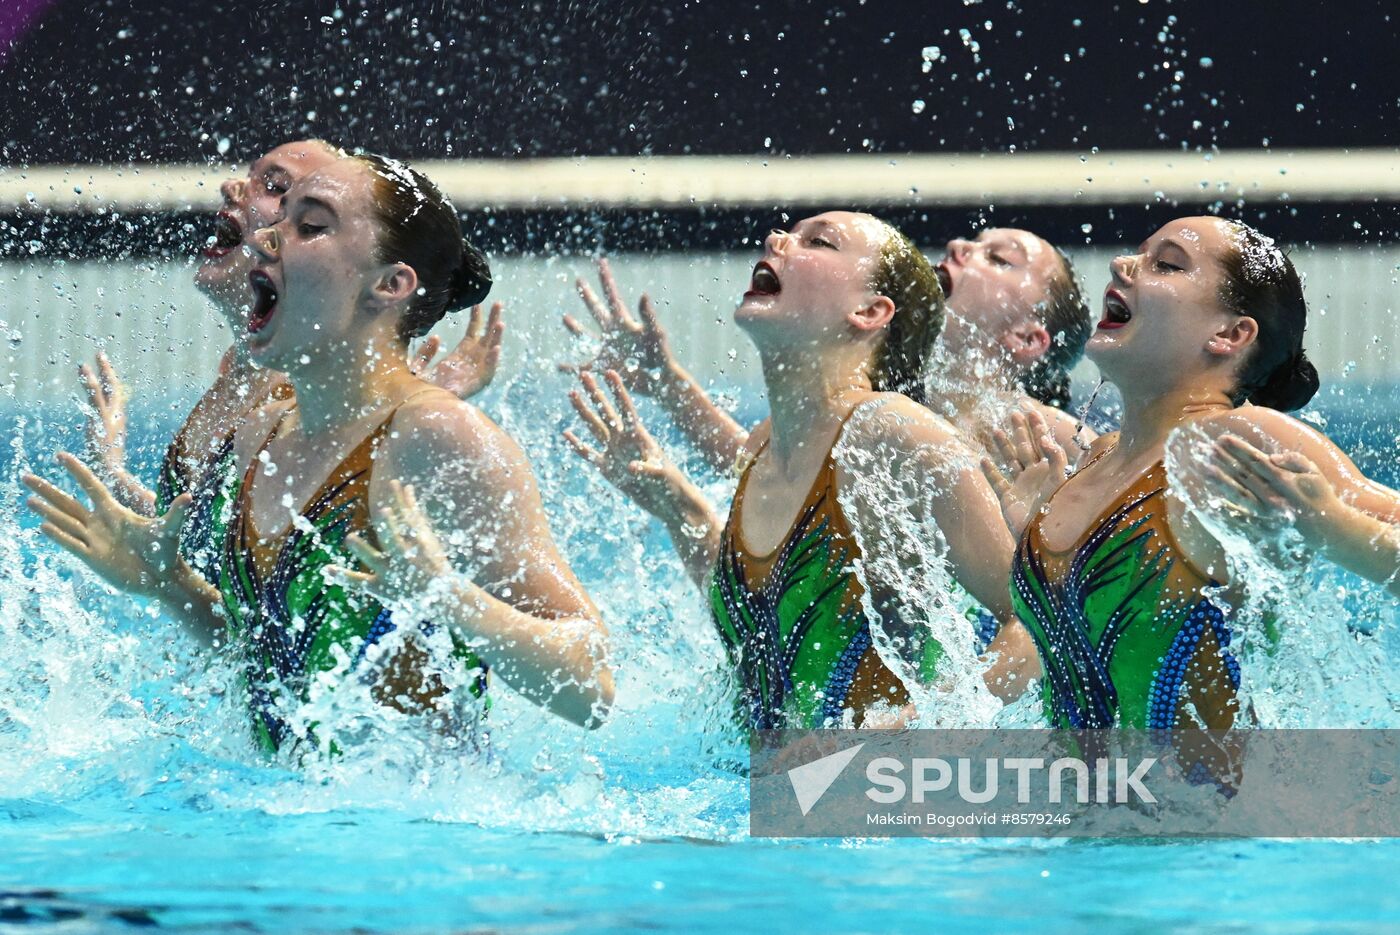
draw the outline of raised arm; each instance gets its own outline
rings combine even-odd
[[[578,724],[596,726],[612,703],[614,691],[606,627],[552,538],[531,467],[518,445],[479,411],[438,393],[405,406],[395,418],[395,432],[376,466],[371,492],[381,553],[360,542],[355,546],[372,571],[366,586],[391,603],[421,597],[427,582],[448,577],[451,597],[434,605],[441,619],[483,656],[495,673],[528,699]]]
[[[1331,440],[1290,416],[1260,407],[1244,407],[1184,429],[1172,442],[1180,482],[1208,495],[1193,500],[1223,523],[1255,536],[1291,524],[1315,553],[1400,594],[1400,495],[1366,478]]]
[[[927,501],[934,520],[947,541],[949,561],[954,577],[978,602],[1000,620],[1008,620],[1012,615],[1009,591],[1010,573],[1014,542],[1003,518],[999,501],[981,472],[979,459],[965,444],[931,420],[908,440],[917,447],[906,452],[903,469],[925,472],[931,484],[931,495]]]
[[[1013,542],[996,497],[980,469],[978,456],[956,436],[950,425],[907,398],[890,396],[878,407],[851,419],[841,445],[842,490],[864,491],[862,495],[841,497],[853,505],[866,565],[890,570],[887,576],[918,588],[947,587],[937,573],[926,581],[912,570],[924,553],[937,550],[940,537],[945,547],[932,564],[935,572],[940,559],[959,585],[1002,622],[1003,637],[992,647],[1000,653],[987,680],[992,691],[1007,698],[1021,692],[1036,660],[1028,635],[1017,643],[1008,643],[1012,632],[1024,633],[1014,621],[1009,588]],[[959,617],[953,634],[935,634],[954,666],[940,675],[954,677],[977,668],[971,631]],[[895,616],[918,620],[928,609],[913,605]],[[920,640],[908,644],[917,657],[922,655]],[[939,595],[929,593],[921,601],[933,604]]]
[[[1219,437],[1212,448],[1213,463],[1206,474],[1217,495],[1266,528],[1292,525],[1321,556],[1362,577],[1386,587],[1392,595],[1400,596],[1400,523],[1379,519],[1340,497],[1332,480],[1312,461],[1298,451],[1268,454],[1233,433]]]
[[[872,581],[867,582],[879,605],[889,605],[894,612],[881,615],[896,623],[896,630],[881,624],[894,652],[915,659],[924,658],[926,637],[935,638],[953,657],[956,669],[974,665],[972,632],[948,598],[953,581],[1002,621],[1012,615],[1009,594],[1012,542],[997,501],[970,450],[957,439],[948,423],[903,396],[887,395],[864,404],[847,423],[836,452],[842,503],[860,538],[862,560]],[[930,634],[913,625],[920,621],[930,623]],[[938,631],[953,620],[953,632]]]
[[[584,305],[600,329],[599,349],[594,358],[580,365],[562,364],[560,368],[570,371],[617,371],[628,390],[655,397],[690,441],[715,470],[730,470],[746,443],[748,432],[715,403],[675,356],[649,296],[642,294],[636,318],[629,312],[605,258],[598,261],[600,283],[607,300],[606,305],[580,276],[576,284]],[[589,332],[572,316],[564,315],[563,323],[575,337],[587,337]]]
[[[643,425],[617,371],[608,371],[605,376],[619,403],[615,409],[590,372],[579,375],[586,395],[576,390],[569,397],[599,448],[595,449],[581,441],[571,430],[563,433],[573,450],[643,509],[663,523],[691,579],[702,589],[718,558],[722,521],[703,493],[672,462]]]
[[[155,515],[156,495],[128,470],[126,462],[126,440],[128,392],[104,352],[98,352],[96,359],[96,369],[83,364],[79,368],[90,406],[86,428],[87,463],[110,483],[110,491],[118,503],[142,516],[151,517]]]

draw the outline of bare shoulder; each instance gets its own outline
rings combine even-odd
[[[1209,414],[1194,422],[1210,439],[1227,434],[1237,435],[1269,453],[1299,452],[1317,464],[1322,471],[1334,480],[1359,477],[1360,473],[1351,460],[1334,442],[1316,428],[1289,414],[1265,407],[1246,404],[1231,410]]]
[[[473,472],[524,463],[524,454],[513,439],[480,409],[444,390],[434,390],[410,399],[394,415],[384,450],[391,462],[403,473],[411,475],[438,472],[453,464]]]
[[[1285,437],[1300,429],[1306,428],[1305,424],[1293,417],[1273,409],[1247,404],[1236,408],[1207,413],[1195,420],[1196,424],[1212,432],[1245,432],[1255,436]]]
[[[1101,454],[1116,445],[1120,435],[1119,431],[1114,431],[1097,436],[1085,452],[1081,460],[1081,464]]]
[[[752,458],[771,436],[771,419],[766,418],[750,431],[740,451],[740,458],[745,460]]]
[[[1261,445],[1272,451],[1296,450],[1315,458],[1327,452],[1337,451],[1335,445],[1321,432],[1295,417],[1270,408],[1247,404],[1230,410],[1208,413],[1192,423],[1213,438],[1226,434],[1235,434],[1257,445]]]
[[[904,453],[928,453],[933,449],[966,448],[964,441],[950,422],[909,397],[896,393],[871,393],[857,404],[845,431],[845,440],[849,443],[885,447]]]

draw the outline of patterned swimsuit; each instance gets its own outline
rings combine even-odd
[[[214,582],[222,595],[232,642],[244,653],[246,682],[256,738],[266,751],[277,751],[293,734],[285,714],[307,700],[311,681],[321,674],[336,671],[343,678],[353,675],[391,688],[388,697],[410,696],[419,710],[434,709],[447,693],[440,679],[421,673],[422,650],[405,646],[388,665],[365,666],[367,652],[397,626],[389,610],[373,598],[325,581],[322,572],[329,564],[358,569],[359,563],[343,542],[352,532],[375,544],[369,513],[369,486],[373,461],[392,420],[393,412],[342,461],[286,529],[269,537],[253,527],[250,492],[259,460],[255,455],[240,476],[230,444],[218,472],[223,480],[211,509],[213,539],[221,545]],[[453,660],[467,680],[471,697],[483,699],[487,681],[485,664],[465,646],[454,642]],[[264,452],[288,413],[283,413],[259,450]],[[431,634],[434,625],[423,621],[420,631]]]
[[[879,702],[898,708],[910,702],[906,689],[873,648],[869,621],[861,606],[863,587],[853,568],[861,553],[837,498],[837,470],[833,453],[829,452],[789,532],[773,552],[758,556],[745,548],[740,531],[747,483],[752,464],[741,477],[721,540],[719,561],[712,580],[710,598],[712,615],[740,680],[740,717],[752,729],[840,727],[845,710],[853,710],[858,724],[866,708]]]
[[[230,422],[226,431],[211,439],[209,452],[192,451],[188,437],[201,407],[197,404],[168,446],[163,459],[156,485],[156,512],[163,515],[177,497],[186,492],[192,493],[192,504],[181,531],[180,554],[206,581],[216,581],[220,548],[214,537],[212,508],[221,479],[218,468],[231,453],[237,422]],[[292,385],[279,381],[253,401],[247,412],[254,412],[269,403],[291,398],[293,394]]]
[[[1014,556],[1011,587],[1015,612],[1036,641],[1044,671],[1041,697],[1051,725],[1062,728],[1230,728],[1238,711],[1239,665],[1231,650],[1230,621],[1208,593],[1220,583],[1191,565],[1180,549],[1168,523],[1166,466],[1159,461],[1101,514],[1070,550],[1055,551],[1045,543],[1041,525],[1044,511],[1030,523]]]

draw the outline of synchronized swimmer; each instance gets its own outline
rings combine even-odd
[[[579,724],[596,725],[613,700],[604,624],[552,540],[532,472],[519,447],[481,412],[413,372],[407,348],[451,310],[480,303],[492,284],[485,257],[465,240],[453,206],[415,169],[375,156],[336,156],[292,183],[273,217],[250,212],[250,309],[238,352],[258,366],[283,373],[293,392],[254,409],[223,433],[193,489],[211,501],[196,508],[192,491],[179,493],[164,514],[149,518],[123,505],[91,470],[69,454],[59,458],[90,498],[91,508],[39,477],[25,476],[48,535],[118,588],[160,599],[197,632],[228,647],[242,664],[255,736],[268,751],[326,742],[296,713],[327,675],[370,683],[377,701],[448,731],[474,731],[476,720],[466,699],[486,694],[488,669],[531,700]],[[210,554],[190,559],[182,540],[188,517],[208,516]],[[428,580],[439,585],[439,598],[413,610],[431,619],[404,626],[390,607],[425,593]],[[302,505],[289,522],[284,501]]]
[[[996,229],[950,243],[935,265],[892,224],[866,214],[831,210],[770,233],[734,319],[759,351],[770,416],[748,432],[713,402],[676,357],[646,295],[634,317],[602,262],[603,298],[578,283],[603,342],[594,360],[561,363],[581,380],[571,399],[586,431],[565,433],[575,452],[666,527],[691,579],[705,591],[736,687],[735,720],[749,729],[904,726],[930,714],[941,687],[971,678],[1008,703],[1037,686],[1046,724],[1065,727],[1223,728],[1247,723],[1231,619],[1245,582],[1231,580],[1220,529],[1267,548],[1292,523],[1311,553],[1400,593],[1400,495],[1365,478],[1328,438],[1291,416],[1319,387],[1303,348],[1307,309],[1293,264],[1267,237],[1243,223],[1207,217],[1174,220],[1114,263],[1097,324],[1065,254],[1028,230]],[[512,438],[465,400],[492,380],[504,332],[498,303],[483,328],[480,305],[492,285],[487,259],[465,238],[455,208],[411,166],[309,140],[278,146],[222,188],[224,206],[196,281],[237,335],[216,379],[172,441],[153,491],[125,465],[125,389],[105,356],[81,372],[94,408],[87,461],[58,454],[87,503],[46,479],[24,475],[44,534],[118,589],[151,598],[240,667],[254,736],[268,753],[337,748],[303,707],[352,683],[367,686],[373,701],[455,739],[474,742],[494,676],[540,706],[584,727],[600,724],[614,700],[608,629],[552,539],[530,463]],[[740,474],[726,520],[665,453],[637,414],[631,393],[653,396],[707,463]],[[909,528],[926,530],[948,572],[944,597],[967,613],[939,622],[894,577]],[[1069,413],[1069,371],[1085,353],[1124,398],[1122,428],[1097,439]],[[410,351],[448,312],[471,307],[467,337],[435,367],[436,338]],[[915,495],[870,498],[870,485],[895,484]]]

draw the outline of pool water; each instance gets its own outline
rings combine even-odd
[[[618,708],[609,724],[592,734],[552,721],[503,693],[492,713],[494,752],[489,761],[405,760],[379,750],[299,772],[261,761],[246,743],[236,693],[168,623],[98,586],[35,537],[32,519],[16,511],[15,468],[78,442],[78,422],[63,409],[11,413],[0,556],[8,570],[0,593],[0,929],[34,931],[442,932],[447,931],[761,930],[830,932],[1155,930],[1308,932],[1375,931],[1400,926],[1400,842],[1249,840],[1186,842],[1007,840],[774,841],[749,839],[742,745],[722,724],[726,695],[701,598],[686,583],[658,530],[615,502],[554,439],[567,418],[559,385],[543,377],[493,389],[482,403],[532,451],[559,539],[609,622],[617,645]],[[1395,485],[1400,392],[1390,386],[1345,386],[1324,396],[1314,411],[1369,475]],[[159,423],[132,440],[139,462],[150,466],[171,426]],[[1393,624],[1375,635],[1393,658],[1398,649]]]

